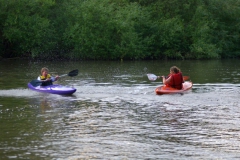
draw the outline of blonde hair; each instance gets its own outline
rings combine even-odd
[[[41,69],[41,74],[45,71],[49,72],[48,68],[44,67]]]
[[[174,66],[173,65],[170,69],[172,72],[177,73],[181,72],[181,71],[178,67]]]

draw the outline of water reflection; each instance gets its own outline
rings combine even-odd
[[[22,65],[16,62],[5,64],[11,73],[3,73],[8,79],[0,80],[0,84],[8,84],[0,88],[0,159],[238,159],[240,155],[239,149],[240,141],[239,127],[240,123],[239,102],[239,70],[236,66],[237,61],[185,61],[119,62],[55,62],[51,63],[43,62],[32,62]],[[37,93],[26,88],[27,82],[35,78],[43,65],[51,68],[53,74],[68,73],[71,69],[79,68],[79,76],[71,78],[67,77],[60,80],[60,84],[73,86],[78,90],[71,96],[65,96]],[[171,65],[176,65],[180,67],[185,75],[189,75],[194,84],[192,90],[183,94],[155,96],[154,89],[162,83],[160,81],[152,82],[148,81],[146,74],[151,73],[159,75],[167,74]],[[20,70],[30,71],[25,75],[19,74]],[[19,79],[18,84],[14,78]]]

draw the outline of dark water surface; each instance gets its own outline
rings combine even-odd
[[[34,62],[18,60],[0,60],[0,159],[66,159],[70,160],[81,159],[209,159],[240,159],[240,104],[239,100],[240,94],[240,60],[179,61],[163,61],[111,62],[107,61],[71,62]],[[27,83],[39,75],[40,69],[44,66],[48,67],[52,75],[61,75],[75,69],[79,69],[79,75],[75,77],[64,77],[56,83],[73,86],[78,90],[71,96],[64,96],[34,92],[27,88]],[[163,83],[159,82],[150,82],[145,74],[152,73],[159,75],[168,75],[171,65],[177,65],[182,71],[184,75],[189,76],[194,85],[192,89],[184,94],[166,95],[159,96],[154,93],[155,88]]]

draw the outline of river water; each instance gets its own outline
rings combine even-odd
[[[16,59],[0,61],[0,159],[66,159],[70,160],[83,159],[211,159],[240,159],[240,104],[239,100],[240,74],[239,60],[174,61],[95,61],[59,62],[37,62]],[[38,76],[41,68],[45,66],[49,68],[52,75],[61,75],[78,68],[80,73],[75,77],[63,77],[56,83],[64,85],[74,86],[77,90],[72,96],[66,96],[38,93],[27,88],[27,83]],[[154,91],[156,87],[162,85],[161,81],[150,82],[145,74],[152,73],[159,75],[168,75],[170,66],[177,65],[186,76],[190,76],[194,88],[184,94],[164,95],[156,95]]]

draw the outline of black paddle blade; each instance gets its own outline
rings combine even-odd
[[[73,77],[73,76],[77,76],[78,74],[78,69],[77,69],[75,70],[74,70],[68,73],[68,76]]]
[[[37,80],[33,80],[30,82],[32,86],[36,87],[41,85],[42,83],[42,81]]]

